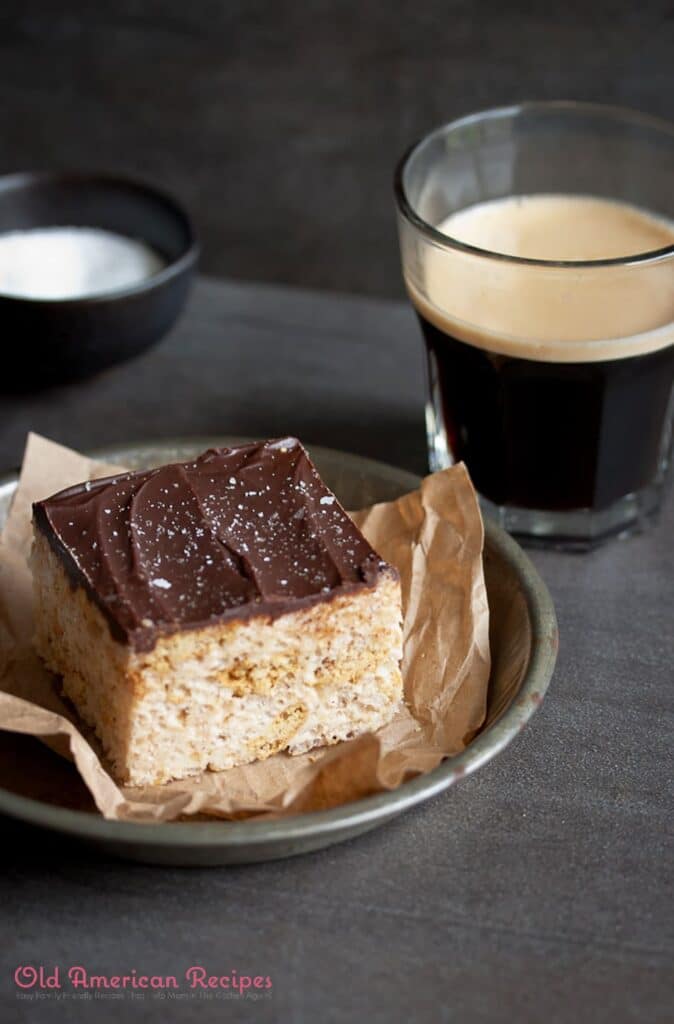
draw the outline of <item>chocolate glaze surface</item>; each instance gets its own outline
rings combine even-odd
[[[106,616],[113,636],[140,651],[151,650],[159,635],[205,626],[218,621],[264,615],[272,618],[350,590],[373,586],[380,575],[396,571],[381,560],[323,482],[300,442],[291,437],[233,448],[208,450],[194,461],[120,475],[74,486],[33,505],[34,521],[64,565],[74,585],[83,585]]]

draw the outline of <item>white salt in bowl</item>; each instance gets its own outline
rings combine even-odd
[[[0,329],[9,346],[11,369],[4,375],[3,390],[27,390],[81,378],[136,355],[160,340],[174,324],[184,305],[198,259],[198,247],[188,214],[173,198],[150,186],[126,178],[78,173],[32,172],[0,177]]]

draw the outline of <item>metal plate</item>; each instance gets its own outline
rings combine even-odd
[[[269,860],[314,850],[363,833],[439,793],[490,760],[514,738],[535,711],[551,679],[557,652],[557,625],[550,594],[528,558],[514,540],[492,522],[486,522],[485,572],[491,616],[490,636],[492,660],[486,724],[463,752],[447,759],[432,772],[409,781],[396,789],[328,810],[272,820],[230,822],[211,819],[152,825],[104,820],[91,806],[75,769],[33,739],[0,732],[0,811],[29,823],[82,839],[117,855],[142,862],[181,865],[215,865]],[[419,477],[385,464],[328,449],[313,447],[311,453],[321,474],[348,509],[392,499],[418,486]],[[208,446],[235,443],[243,439],[210,437],[110,448],[95,454],[109,461],[137,469],[190,458]],[[0,480],[0,526],[4,521],[16,483],[16,475]],[[25,764],[25,778],[32,774],[41,779],[38,800],[28,786],[17,785],[16,763]],[[529,655],[513,666],[513,640],[524,638]]]

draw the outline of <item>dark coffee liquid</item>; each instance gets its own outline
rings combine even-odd
[[[496,354],[453,338],[419,314],[427,348],[430,378],[442,411],[449,450],[455,460],[465,460],[477,490],[494,504],[546,510],[603,509],[619,498],[653,483],[663,454],[663,427],[674,375],[674,346],[614,360],[576,363],[547,362]]]
[[[408,286],[426,338],[436,417],[436,443],[446,439],[451,458],[464,460],[480,493],[496,505],[559,513],[584,509],[600,512],[661,479],[667,440],[664,436],[674,367],[674,262],[666,260],[635,267],[540,268],[503,260],[490,260],[430,244],[409,265]],[[481,249],[532,260],[597,261],[650,252],[674,244],[674,224],[640,208],[592,196],[540,194],[491,200],[453,213],[438,226],[448,236]],[[445,460],[440,446],[438,463]]]

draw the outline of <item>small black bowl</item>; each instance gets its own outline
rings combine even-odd
[[[138,354],[160,340],[175,322],[185,302],[199,252],[189,218],[176,201],[155,188],[121,177],[81,173],[37,172],[0,176],[0,233],[42,227],[86,227],[104,229],[149,243],[166,261],[166,267],[135,286],[87,297],[54,300],[16,297],[0,293],[0,333],[5,340],[7,357],[0,391],[23,390],[79,379]]]

